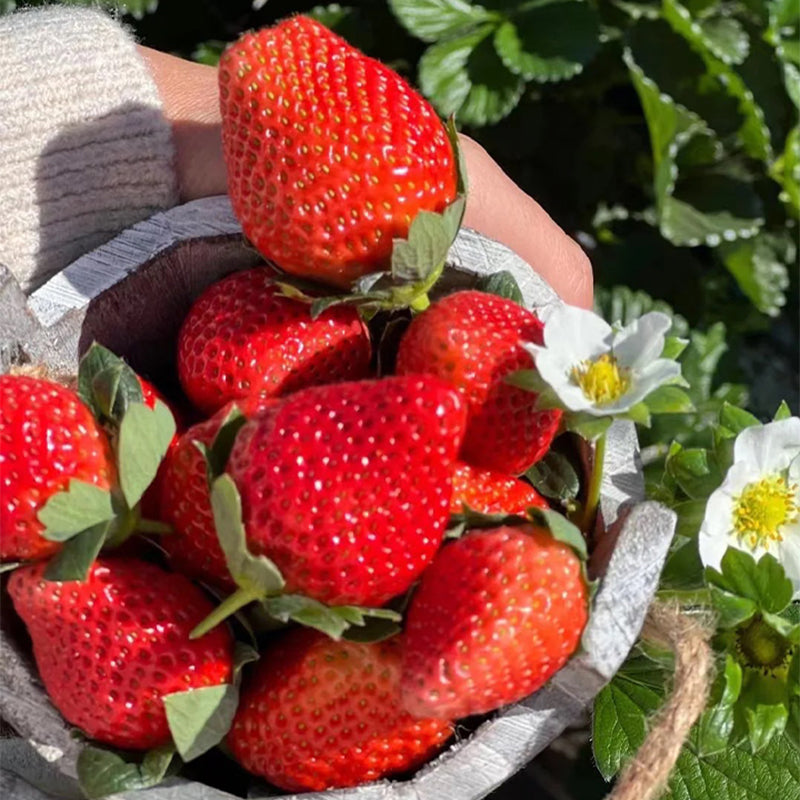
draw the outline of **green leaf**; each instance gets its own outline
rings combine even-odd
[[[482,276],[475,285],[476,290],[508,299],[520,305],[524,305],[524,298],[517,282],[513,274],[507,271],[500,271],[486,276]]]
[[[218,685],[191,689],[185,691],[168,694],[163,697],[169,728],[176,747],[183,761],[188,762],[196,758],[221,742],[229,730],[238,705],[239,693],[236,686],[227,683]]]
[[[580,479],[578,473],[571,463],[563,454],[551,449],[542,459],[535,464],[526,472],[525,476],[542,495],[553,500],[568,501],[576,498],[580,489]]]
[[[683,749],[669,783],[669,790],[664,800],[779,800],[800,800],[800,752],[794,750],[784,737],[776,737],[756,755],[751,754],[748,745],[731,746],[713,756],[701,757],[688,747]]]
[[[771,705],[758,705],[754,708],[745,708],[745,715],[748,732],[748,738],[753,753],[757,753],[765,748],[773,738],[783,733],[788,720],[788,708],[782,704],[773,704]]]
[[[211,501],[217,533],[221,547],[225,555],[228,568],[237,585],[257,595],[276,594],[283,589],[284,581],[278,569],[273,562],[263,555],[255,556],[250,553],[247,547],[246,534],[242,520],[241,499],[235,484],[229,475],[223,474],[213,482],[211,493]]]
[[[91,566],[97,557],[112,528],[113,522],[107,521],[87,529],[68,540],[48,563],[45,572],[45,579],[52,581],[84,581]]]
[[[710,458],[707,450],[699,448],[682,449],[669,455],[666,462],[666,469],[668,473],[691,499],[704,499],[722,483],[722,478],[716,465]]]
[[[674,336],[666,336],[664,347],[660,356],[662,358],[677,360],[687,347],[690,340]]]
[[[396,627],[401,618],[398,613],[390,609],[378,608],[374,609],[355,606],[328,606],[306,596],[289,594],[266,598],[263,602],[266,611],[274,618],[285,623],[292,621],[316,629],[337,640],[352,626],[364,627],[370,617],[393,623]]]
[[[648,312],[658,311],[667,315],[672,323],[665,341],[665,349],[661,356],[663,358],[676,358],[682,351],[683,338],[689,335],[689,324],[684,317],[676,313],[670,305],[660,300],[655,299],[643,291],[635,291],[626,286],[617,286],[609,287],[597,286],[595,290],[595,311],[611,325],[627,326]]]
[[[67,489],[53,494],[38,513],[37,518],[45,527],[41,535],[50,541],[63,542],[88,529],[112,520],[116,513],[113,507],[111,495],[109,491],[76,479],[70,479]]]
[[[719,420],[722,425],[734,434],[738,434],[743,430],[749,427],[760,426],[761,422],[754,416],[745,410],[724,402],[720,411],[720,416]]]
[[[94,342],[80,360],[78,375],[78,392],[81,398],[90,408],[96,417],[109,419],[118,425],[125,413],[129,403],[137,402],[141,403],[143,399],[141,385],[136,373],[121,359],[99,343]]]
[[[743,292],[761,312],[773,317],[778,316],[782,308],[787,303],[786,291],[789,286],[789,274],[787,265],[775,247],[775,239],[766,234],[762,234],[751,239],[721,244],[718,251],[723,263],[732,275]]]
[[[792,415],[791,409],[785,400],[782,400],[780,404],[773,417],[773,421],[778,421],[787,419],[791,417]]]
[[[342,635],[343,639],[350,641],[366,643],[372,643],[385,640],[400,633],[402,629],[399,623],[393,620],[375,617],[368,617],[361,626],[351,626],[346,629]]]
[[[562,423],[565,429],[579,435],[588,441],[594,441],[606,432],[614,420],[610,417],[599,417],[583,412],[568,412],[564,414]]]
[[[147,488],[153,481],[176,430],[175,421],[169,408],[158,399],[152,409],[141,403],[130,403],[121,421],[118,446],[119,462],[119,478],[122,491],[129,508],[133,508],[139,501]]]
[[[594,703],[592,725],[592,741],[595,760],[599,771],[608,782],[640,747],[648,731],[647,718],[660,707],[664,691],[664,673],[647,659],[640,656],[628,661],[609,683],[597,696]]]
[[[480,5],[462,0],[389,0],[389,6],[402,25],[413,35],[425,42],[432,43],[445,36],[449,37],[473,25],[491,20],[494,15]]]
[[[757,562],[749,553],[730,546],[722,557],[719,571],[709,567],[706,572],[709,583],[732,595],[751,600],[756,603],[759,609],[769,613],[778,614],[784,610],[792,600],[793,588],[791,580],[786,577],[784,570],[779,561],[769,553],[763,554]]]
[[[694,729],[692,742],[699,756],[706,756],[721,752],[726,748],[734,728],[734,706],[739,697],[742,686],[742,668],[729,653],[726,657],[724,669],[719,673],[712,689],[712,697],[709,708],[703,712]]]
[[[673,385],[665,385],[659,387],[648,395],[645,399],[645,403],[650,412],[654,414],[673,414],[677,413],[682,414],[694,411],[694,406],[689,396],[685,391],[678,387]]]
[[[584,561],[588,558],[588,553],[585,539],[578,527],[568,520],[561,513],[551,510],[544,510],[533,506],[527,512],[533,523],[546,528],[555,539],[566,544]]]
[[[493,26],[485,25],[464,35],[438,42],[427,49],[419,61],[419,80],[422,91],[445,117],[454,113],[461,124],[480,126],[495,123],[510,113],[520,100],[525,82],[505,67],[493,47],[492,38]]]
[[[721,629],[731,629],[749,620],[756,614],[758,607],[755,601],[721,590],[716,586],[711,585],[710,589],[712,603],[718,615],[717,626]]]
[[[222,54],[229,43],[225,41],[212,39],[197,44],[191,54],[192,61],[209,66],[216,67]]]
[[[77,760],[77,772],[81,787],[88,798],[92,800],[112,794],[149,788],[158,785],[166,776],[175,755],[175,747],[170,744],[145,753],[141,761],[127,761],[119,754],[90,745],[85,747],[80,753]]]
[[[209,482],[211,483],[224,472],[238,432],[247,421],[247,419],[235,404],[228,412],[219,427],[210,448],[205,448],[200,442],[194,442],[201,450],[206,460]]]
[[[697,21],[702,33],[702,39],[710,51],[718,58],[726,64],[739,64],[743,62],[749,53],[750,47],[749,37],[739,21],[733,17],[720,16],[707,18]]]
[[[620,415],[622,418],[631,420],[637,424],[646,428],[650,427],[651,423],[651,417],[648,405],[644,402],[641,402],[634,405],[630,408],[625,413]]]
[[[495,47],[503,63],[511,72],[529,80],[543,82],[564,80],[578,75],[599,50],[600,45],[598,17],[593,7],[586,2],[574,2],[564,0],[560,2],[547,2],[531,7],[524,7],[510,20],[505,21],[496,30],[494,41]]]
[[[442,214],[426,211],[420,211],[411,222],[407,239],[395,239],[393,243],[392,258],[392,274],[395,279],[410,282],[422,282],[441,270],[451,245],[455,239],[464,212],[465,200],[460,197],[448,206]]]

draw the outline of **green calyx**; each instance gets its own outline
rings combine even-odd
[[[741,664],[747,668],[759,670],[766,674],[785,678],[790,662],[795,650],[795,646],[759,616],[755,616],[747,623],[736,629],[735,634],[735,646],[737,655]]]

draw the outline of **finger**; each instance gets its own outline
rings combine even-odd
[[[591,263],[581,247],[558,226],[539,204],[521,190],[503,171],[481,146],[466,136],[460,136],[470,182],[464,224],[506,245],[529,263],[556,291],[568,303],[591,308],[593,296],[593,284]]]

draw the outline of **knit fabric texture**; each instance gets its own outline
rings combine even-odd
[[[173,167],[174,153],[169,124],[162,115],[159,94],[131,38],[116,21],[95,10],[52,6],[0,17],[0,263],[8,267],[28,294],[79,256],[102,244],[127,227],[178,202],[177,185]]]

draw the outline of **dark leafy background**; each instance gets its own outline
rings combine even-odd
[[[291,13],[310,11],[360,48],[388,63],[422,88],[442,113],[455,112],[461,128],[481,142],[524,189],[533,195],[588,252],[595,267],[599,310],[610,320],[628,320],[654,307],[673,315],[673,334],[690,338],[682,363],[696,411],[662,418],[643,437],[645,461],[656,476],[672,438],[690,446],[700,441],[725,401],[746,406],[761,419],[769,418],[783,397],[798,412],[798,308],[797,221],[800,210],[800,57],[798,0],[487,0],[480,5],[465,0],[354,0],[340,6],[319,6],[307,0],[106,0],[98,4],[122,11],[144,44],[213,65],[222,47],[244,30],[266,25]],[[601,798],[608,789],[592,763],[586,729],[564,735],[539,759],[495,794],[495,798],[537,797],[554,800]],[[705,768],[686,759],[672,788],[672,797],[703,796],[690,786]],[[0,0],[0,13],[36,3]],[[619,677],[619,701],[630,702],[624,676]]]

